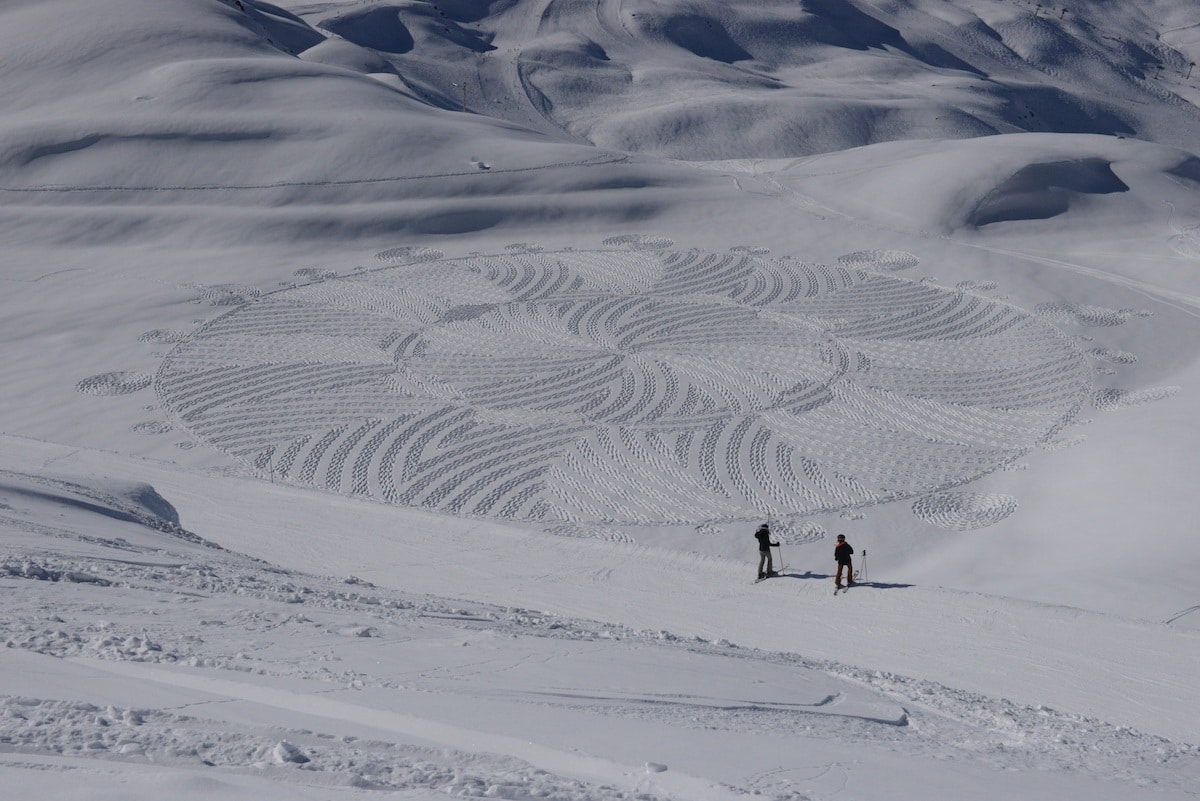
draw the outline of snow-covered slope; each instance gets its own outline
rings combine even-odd
[[[291,49],[338,50],[335,43],[285,12],[223,2],[117,0],[101,4],[68,2],[21,4],[4,10],[7,76],[0,98],[5,110],[0,158],[4,176],[0,189],[12,206],[5,227],[10,244],[38,243],[49,216],[59,241],[97,244],[165,240],[185,243],[190,248],[283,240],[374,237],[404,232],[450,234],[485,229],[514,220],[615,221],[627,217],[631,203],[649,215],[663,202],[654,188],[675,189],[693,182],[674,171],[653,167],[629,170],[622,154],[549,139],[495,118],[440,109],[417,97],[391,74],[367,74],[290,54]],[[637,201],[622,190],[641,189]]]
[[[1099,3],[1053,9],[1031,2],[850,3],[843,0],[699,3],[682,0],[639,0],[635,2],[407,3],[335,6],[305,16],[346,41],[380,51],[408,84],[442,106],[457,107],[465,85],[467,107],[545,129],[546,123],[601,146],[688,159],[792,156],[911,138],[957,138],[1023,131],[1124,134],[1186,146],[1176,123],[1182,118],[1197,123],[1194,89],[1180,80],[1200,49],[1185,32],[1193,21],[1177,3]]]
[[[648,798],[826,797],[848,791],[862,796],[1011,798],[1014,792],[1101,799],[1195,797],[1196,749],[1187,744],[1196,696],[1190,677],[1200,640],[1175,629],[1080,612],[877,580],[834,600],[825,577],[798,571],[755,588],[740,566],[646,547],[570,539],[547,541],[521,531],[430,516],[400,518],[388,507],[106,455],[8,438],[5,453],[56,468],[38,475],[3,472],[5,545],[0,574],[7,589],[3,767],[8,787],[51,786],[68,798],[156,798],[168,790],[192,799],[240,796],[338,798],[397,791],[397,797]],[[157,492],[109,480],[79,478],[101,467],[148,476],[200,526],[310,570],[285,569],[202,542],[176,524]],[[546,606],[584,614],[546,614]]]
[[[1183,0],[1042,7],[1022,0],[796,1],[542,0],[264,3],[253,0],[53,0],[0,7],[0,598],[0,779],[7,792],[71,798],[673,798],[1196,798],[1199,781],[1196,497],[1200,321],[1199,11]],[[836,533],[855,545],[864,586],[833,597],[831,550]],[[754,585],[754,526],[770,519],[785,576]]]

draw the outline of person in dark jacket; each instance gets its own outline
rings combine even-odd
[[[846,540],[845,535],[838,535],[834,553],[837,564],[837,570],[835,580],[836,588],[842,588],[843,570],[846,575],[846,586],[854,585],[854,580],[852,560],[853,548]]]
[[[759,546],[760,559],[758,565],[758,579],[779,575],[773,570],[772,557],[770,548],[779,546],[779,542],[772,542],[768,523],[762,523],[754,535],[758,542]]]

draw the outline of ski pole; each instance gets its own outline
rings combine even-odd
[[[869,579],[867,579],[867,566],[866,564],[867,550],[864,548],[862,552],[862,559],[861,580],[865,582]]]
[[[779,552],[779,566],[776,572],[781,572],[784,568],[784,564],[782,558],[781,542],[779,545],[775,545]]]

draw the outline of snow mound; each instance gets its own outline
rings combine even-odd
[[[108,478],[37,475],[0,469],[0,521],[16,529],[49,532],[47,528],[31,521],[55,519],[63,526],[70,522],[78,530],[98,532],[101,526],[100,520],[114,521],[169,534],[192,542],[203,543],[201,539],[183,529],[177,509],[151,485],[143,482]]]
[[[413,36],[401,19],[399,9],[394,6],[377,6],[369,8],[352,11],[325,22],[322,26],[329,31],[361,47],[389,53],[405,53],[411,51],[414,46]]]
[[[259,27],[269,42],[278,46],[287,53],[297,53],[312,47],[324,39],[324,35],[313,29],[299,17],[281,8],[268,3],[251,0],[234,0],[234,5],[250,19],[255,27]]]
[[[343,39],[330,37],[299,54],[300,58],[306,61],[338,67],[365,74],[394,73],[395,69],[387,60],[373,50]]]
[[[938,233],[973,232],[994,226],[1019,224],[1062,225],[1087,218],[1091,224],[1124,225],[1163,220],[1164,201],[1188,208],[1195,193],[1193,179],[1179,177],[1200,175],[1200,160],[1186,151],[1147,142],[1089,135],[1028,133],[994,136],[949,142],[919,141],[885,143],[824,156],[785,167],[779,176],[790,190],[836,198],[838,208],[850,214],[859,214]]]
[[[1114,174],[1111,162],[1093,157],[1066,161],[1034,163],[1020,169],[985,196],[967,219],[968,224],[979,227],[993,223],[1033,219],[1047,219],[1069,211],[1073,201],[1081,195],[1106,194],[1129,191],[1129,187]]]

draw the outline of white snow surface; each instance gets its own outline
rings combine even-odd
[[[718,801],[726,799],[1184,799],[1200,797],[1200,544],[1197,540],[1200,360],[1200,9],[1185,0],[1041,5],[1023,0],[399,0],[14,0],[0,5],[0,657],[0,797],[140,801],[481,798]],[[860,585],[834,596],[832,546],[839,533],[855,546]],[[757,525],[771,522],[781,576],[755,584]]]

